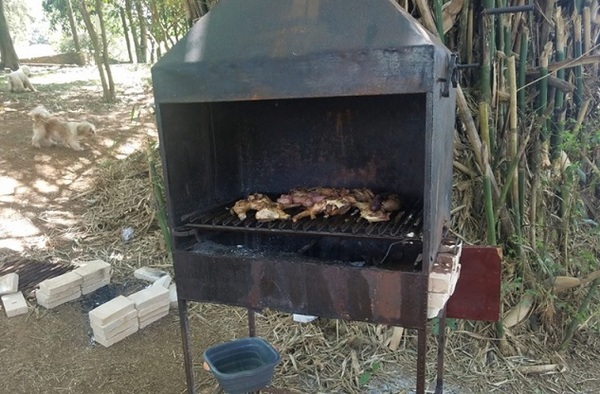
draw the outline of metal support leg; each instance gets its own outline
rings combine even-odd
[[[446,322],[446,308],[444,307],[440,312],[439,317],[439,321],[438,328],[439,326],[438,337],[437,362],[437,379],[436,383],[435,394],[442,394],[443,392],[444,363],[445,334]]]
[[[417,353],[417,367],[416,390],[417,394],[425,394],[425,386],[426,364],[427,342],[427,329],[425,325],[424,327],[417,330],[418,334]]]
[[[193,368],[193,362],[190,347],[191,343],[189,331],[189,324],[187,310],[187,301],[180,298],[178,300],[178,304],[180,320],[180,324],[183,348],[184,363],[185,367],[187,387],[188,394],[197,394]]]
[[[253,337],[256,336],[255,314],[254,310],[248,309],[248,323],[249,333],[249,337]]]

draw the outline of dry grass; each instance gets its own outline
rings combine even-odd
[[[383,345],[392,332],[391,327],[337,320],[320,319],[313,323],[305,324],[294,323],[289,315],[267,310],[257,316],[257,330],[280,350],[283,360],[277,369],[274,386],[313,392],[342,393],[386,392],[409,392],[414,389],[414,377],[416,373],[416,332],[406,330],[398,351],[392,351]],[[554,350],[560,337],[560,329],[551,334],[546,326],[534,330],[527,320],[508,334],[511,354],[503,355],[498,351],[493,326],[481,323],[457,322],[448,331],[445,369],[448,392],[472,393],[513,392],[592,392],[591,388],[600,383],[586,365],[599,356],[597,352],[599,335],[593,329],[584,325],[571,347],[578,350],[561,355]],[[123,160],[108,161],[99,167],[94,187],[83,196],[90,209],[84,216],[83,225],[76,230],[81,236],[81,244],[88,256],[101,258],[112,263],[118,277],[124,278],[139,266],[148,265],[169,269],[170,261],[165,252],[159,229],[155,222],[153,199],[145,153],[138,152]],[[208,304],[194,304],[189,313],[192,321],[202,321],[205,314],[214,315],[216,307],[223,319],[213,322],[203,322],[214,328],[206,333],[215,337],[211,342],[248,335],[245,329],[247,317],[244,309]],[[472,191],[477,179],[459,180],[456,206],[465,206],[454,214],[462,234],[469,234],[476,224],[471,213],[479,208],[472,206]],[[428,380],[430,387],[435,381],[436,342],[432,334],[428,354]],[[540,374],[523,373],[523,366],[556,364],[556,369]],[[121,230],[130,226],[135,232],[132,240],[125,242],[121,237]],[[376,369],[367,381],[361,382],[372,369]],[[515,301],[510,298],[504,300],[509,304]],[[196,354],[196,363],[200,363],[200,356]]]

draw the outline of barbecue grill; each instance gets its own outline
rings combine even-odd
[[[254,333],[253,311],[268,308],[287,312],[402,326],[419,330],[417,392],[424,392],[428,283],[428,276],[450,221],[450,207],[455,101],[455,57],[393,1],[299,0],[221,0],[152,69],[170,226],[174,246],[173,258],[180,310],[189,390],[194,392],[187,328],[186,301],[213,302],[249,308],[250,334]],[[368,188],[375,193],[397,193],[402,207],[385,222],[370,223],[353,210],[338,216],[259,222],[251,211],[244,221],[229,212],[235,202],[253,193],[264,193],[274,199],[293,188],[318,186],[337,188]]]

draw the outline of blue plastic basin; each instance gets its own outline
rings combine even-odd
[[[239,339],[214,346],[204,351],[204,359],[210,367],[211,371],[219,382],[224,391],[230,394],[241,394],[268,386],[272,379],[275,367],[280,362],[280,354],[265,340],[258,337],[248,337]]]

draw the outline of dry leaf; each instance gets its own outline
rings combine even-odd
[[[577,278],[568,276],[557,276],[555,279],[553,288],[555,294],[559,294],[567,290],[577,286],[581,285],[581,280]]]
[[[444,4],[442,9],[443,21],[443,27],[444,33],[447,33],[452,27],[455,23],[461,11],[464,4],[464,0],[452,0],[449,2]]]
[[[534,304],[534,299],[532,295],[526,294],[521,301],[512,308],[505,316],[503,320],[503,324],[505,328],[510,328],[516,325],[526,318],[532,309]]]

